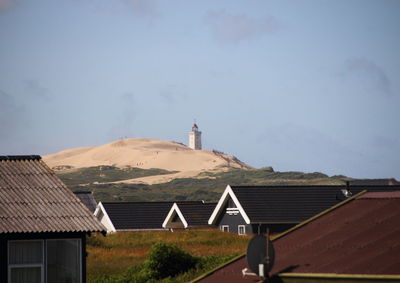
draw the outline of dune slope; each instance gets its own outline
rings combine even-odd
[[[129,166],[141,168],[145,169],[156,168],[164,169],[170,171],[180,171],[179,177],[191,176],[195,176],[204,171],[223,171],[230,168],[252,169],[250,167],[233,156],[225,154],[221,152],[202,150],[193,150],[182,144],[174,142],[145,138],[130,138],[99,146],[87,147],[66,150],[43,157],[44,161],[52,168],[56,170],[62,170],[67,168],[72,169],[104,165],[111,165],[122,168]],[[151,183],[157,182],[157,178],[151,178]]]

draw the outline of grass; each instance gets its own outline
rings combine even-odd
[[[88,184],[106,182],[110,182],[144,177],[158,175],[162,175],[167,174],[176,173],[176,171],[169,171],[161,169],[151,168],[153,169],[143,169],[135,167],[130,167],[120,168],[113,166],[107,166],[103,165],[101,166],[97,166],[71,170],[65,171],[61,171],[57,172],[58,176],[69,186],[75,186],[84,184]]]
[[[106,278],[109,276],[121,276],[129,272],[136,272],[144,262],[147,254],[154,243],[161,241],[174,244],[194,256],[201,258],[201,264],[195,269],[189,271],[174,278],[172,282],[187,282],[194,278],[224,262],[236,256],[245,252],[249,236],[240,236],[230,233],[224,233],[216,229],[208,229],[206,230],[178,230],[173,232],[165,231],[120,232],[108,235],[105,237],[99,234],[92,235],[88,240],[87,250],[89,255],[87,268],[88,280],[89,283],[100,282],[114,282],[112,281],[101,281],[101,278]]]

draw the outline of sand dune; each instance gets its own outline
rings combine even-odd
[[[182,172],[167,174],[161,175],[149,176],[140,178],[121,180],[123,181],[108,182],[111,183],[122,183],[135,184],[139,183],[150,184],[156,184],[165,183],[177,178],[214,178],[212,177],[207,177],[199,176],[199,172],[200,173],[204,171],[198,172],[200,171],[180,171]]]
[[[200,150],[193,150],[182,144],[174,142],[145,138],[128,138],[99,146],[87,147],[65,150],[54,154],[48,155],[43,157],[44,161],[53,169],[68,168],[66,167],[79,168],[103,165],[113,165],[122,168],[128,166],[146,169],[157,168],[173,171],[179,171],[179,174],[168,176],[159,176],[159,178],[168,179],[177,176],[195,176],[204,171],[221,171],[230,168],[237,168],[250,169],[251,167],[241,162],[233,156],[214,151]],[[158,177],[147,177],[140,181],[151,183],[155,183],[159,182]]]

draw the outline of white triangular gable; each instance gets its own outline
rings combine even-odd
[[[94,215],[97,219],[101,212],[103,215],[102,219],[99,219],[99,220],[107,229],[107,233],[114,232],[116,232],[116,230],[110,218],[101,202],[99,202],[94,213]]]
[[[225,205],[229,199],[229,197],[232,199],[236,206],[238,208],[241,215],[247,224],[250,224],[250,220],[237,198],[229,184],[227,186],[218,203],[211,216],[208,221],[208,224],[211,225],[215,224],[216,221],[218,217],[224,211],[222,211]]]
[[[163,228],[168,228],[166,227],[169,222],[173,222],[172,221],[174,214],[175,211],[176,213],[181,220],[184,226],[184,228],[187,228],[188,226],[188,224],[182,213],[179,208],[177,204],[178,203],[174,203],[169,212],[162,225]]]

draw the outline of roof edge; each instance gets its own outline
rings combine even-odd
[[[0,156],[0,161],[8,160],[12,161],[16,161],[33,160],[40,160],[42,159],[40,155],[7,155],[3,156]]]
[[[116,232],[116,229],[113,222],[112,221],[107,212],[101,201],[97,204],[96,209],[93,214],[96,219],[101,223],[108,233],[109,232]],[[110,229],[104,224],[97,218],[100,212],[101,211],[106,219],[107,223],[108,222]]]
[[[209,271],[205,273],[190,281],[189,282],[189,283],[193,283],[197,282],[210,275],[216,271],[217,271],[225,266],[238,260],[245,256],[245,254],[240,254],[242,255],[239,255],[226,262],[221,264]]]
[[[400,275],[393,275],[363,274],[348,274],[326,273],[282,273],[278,275],[280,276],[279,277],[303,278],[307,277],[307,278],[311,277],[312,278],[320,278],[345,279],[345,278],[352,279],[388,279],[386,280],[400,279]]]
[[[14,231],[0,232],[0,237],[1,235],[20,234],[44,234],[61,233],[65,233],[72,234],[77,233],[84,234],[99,233],[103,233],[107,231],[105,230],[88,229],[86,230],[73,230],[75,231],[69,230],[56,230],[36,231]]]
[[[172,221],[172,216],[174,211],[176,212],[181,220],[183,225],[184,225],[184,228],[187,228],[188,226],[188,224],[184,216],[180,210],[177,203],[174,203],[163,222],[162,227],[166,229],[167,227],[168,222]]]
[[[210,225],[214,225],[218,217],[222,212],[221,210],[226,203],[229,195],[233,201],[238,209],[241,215],[247,224],[251,224],[251,222],[245,211],[236,196],[230,185],[228,184],[222,195],[219,200],[208,221],[209,226]]]
[[[318,218],[342,206],[346,204],[351,201],[352,201],[356,199],[367,192],[367,190],[364,190],[359,193],[329,208],[309,218],[295,226],[289,229],[273,238],[272,242],[273,241],[277,240],[282,237],[313,221]]]

